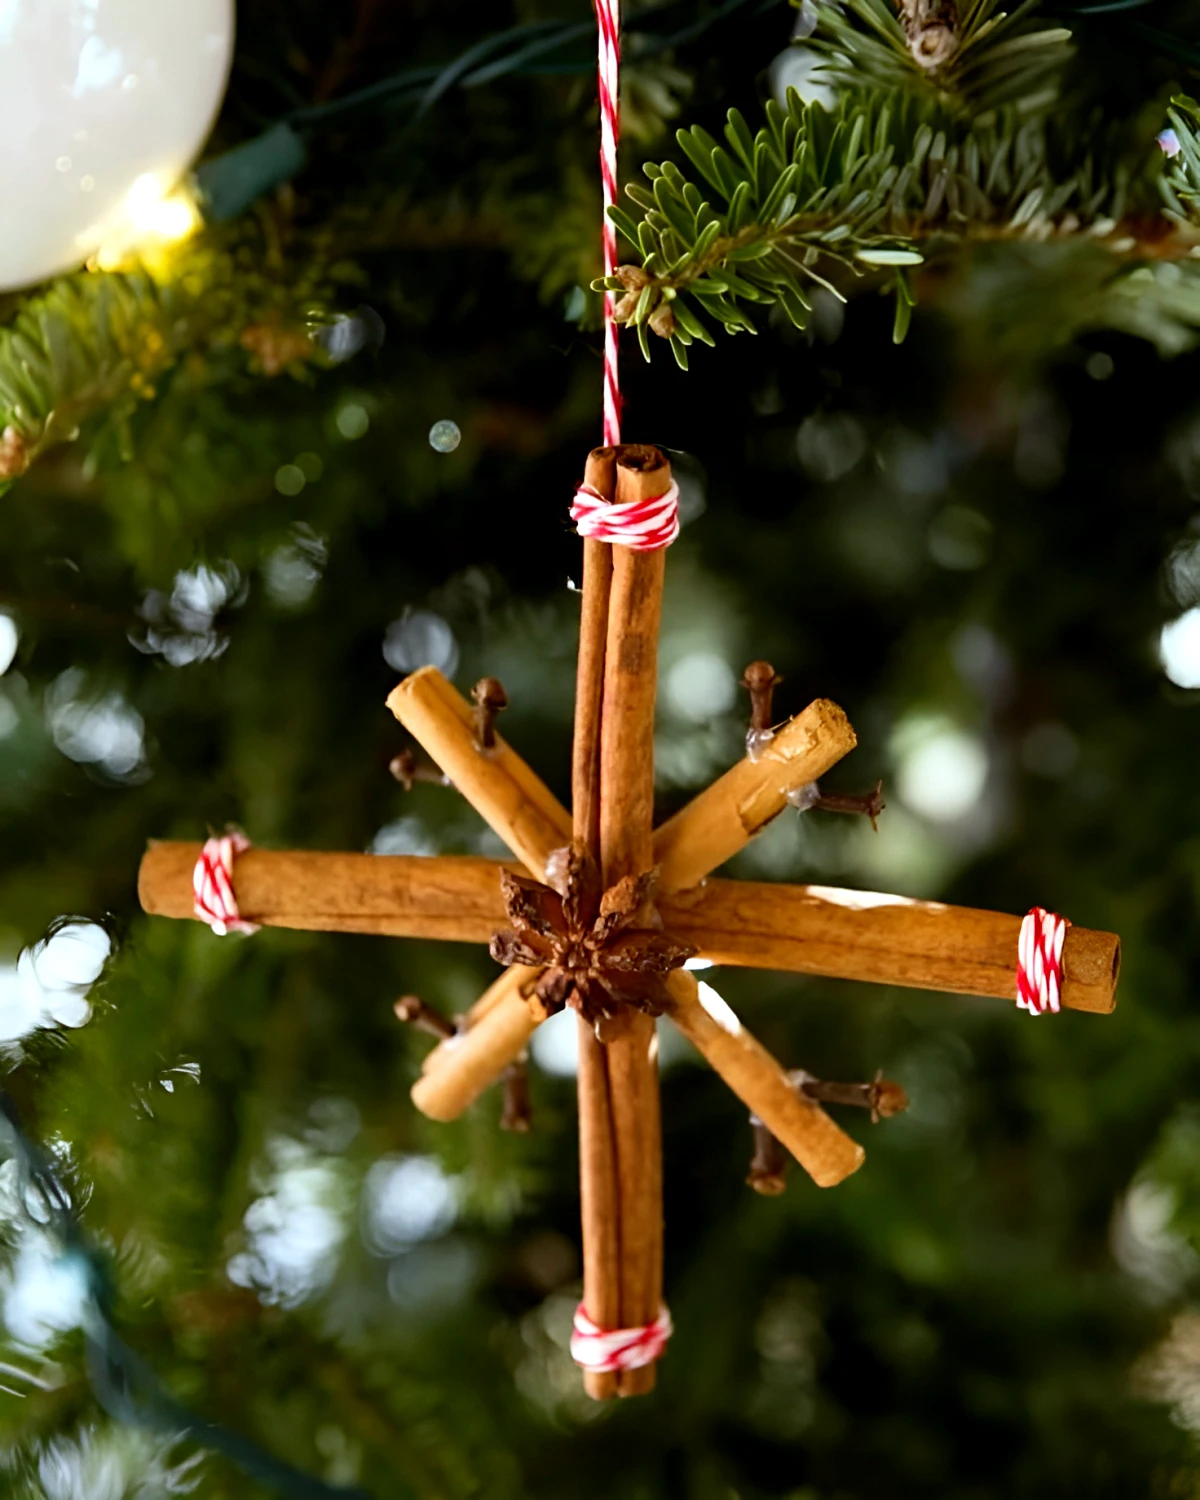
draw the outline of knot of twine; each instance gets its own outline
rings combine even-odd
[[[571,512],[578,534],[583,537],[623,546],[636,551],[652,551],[667,547],[678,537],[680,529],[678,485],[674,481],[663,495],[621,504],[610,503],[589,486],[583,485],[577,490]]]
[[[258,926],[241,919],[232,883],[233,858],[251,848],[251,841],[240,830],[230,829],[223,835],[210,837],[204,844],[193,874],[194,910],[196,917],[208,923],[216,935],[223,936],[230,932],[254,933]]]
[[[1039,907],[1035,907],[1023,918],[1018,945],[1017,986],[1017,1008],[1036,1016],[1049,1012],[1059,1013],[1062,981],[1062,957],[1066,931],[1071,924],[1064,918]]]
[[[653,1363],[660,1358],[673,1331],[669,1310],[663,1305],[655,1321],[643,1327],[622,1329],[602,1329],[591,1320],[581,1302],[575,1312],[570,1348],[573,1359],[584,1369],[601,1372],[631,1370]]]

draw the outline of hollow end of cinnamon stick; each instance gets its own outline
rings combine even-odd
[[[531,971],[517,967],[508,971],[497,984],[503,986],[500,999],[484,1012],[475,1025],[438,1045],[425,1060],[422,1073],[411,1089],[412,1103],[427,1117],[444,1122],[458,1118],[524,1051],[543,1013],[520,997],[520,984],[528,980]]]
[[[475,721],[471,706],[436,667],[426,666],[404,678],[386,699],[388,708],[421,745],[458,790],[540,881],[544,878],[545,861],[552,851],[570,840],[573,819],[518,754],[497,733],[494,746],[482,755],[475,742]]]
[[[1067,931],[1063,946],[1061,1003],[1067,1008],[1102,1014],[1112,1013],[1116,1005],[1116,991],[1121,965],[1121,945],[1119,935],[1071,926]]]
[[[746,756],[654,832],[654,861],[660,869],[660,889],[665,892],[685,890],[697,885],[750,842],[787,807],[789,794],[821,777],[856,746],[857,737],[843,709],[829,700],[817,699],[779,728],[753,758]]]

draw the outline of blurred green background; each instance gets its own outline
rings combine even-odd
[[[751,972],[706,975],[777,1055],[826,1079],[896,1078],[912,1095],[910,1113],[881,1126],[844,1121],[870,1148],[865,1170],[829,1193],[795,1173],[783,1198],[760,1199],[743,1185],[752,1141],[743,1109],[684,1044],[663,1042],[668,1289],[677,1330],[653,1398],[598,1407],[586,1401],[565,1346],[580,1276],[570,1017],[538,1035],[532,1136],[501,1136],[495,1092],[455,1126],[434,1127],[406,1099],[428,1042],[395,1023],[391,1001],[409,990],[450,1011],[466,1008],[496,972],[481,950],[271,930],[240,940],[138,914],[134,877],[147,837],[187,838],[235,820],[265,847],[499,853],[486,827],[449,789],[397,786],[387,767],[406,740],[382,701],[403,672],[433,660],[464,689],[487,671],[508,687],[504,735],[566,797],[580,554],[565,512],[599,427],[594,83],[579,66],[449,92],[419,118],[410,104],[337,119],[311,137],[309,168],[233,230],[247,282],[311,273],[337,287],[331,306],[374,308],[387,338],[339,367],[266,379],[230,347],[186,366],[132,419],[133,459],[85,466],[73,447],[39,464],[0,501],[0,1025],[6,1087],[74,1192],[86,1230],[111,1258],[119,1327],[180,1400],[313,1474],[376,1496],[775,1500],[1200,1494],[1200,1151],[1197,899],[1200,895],[1200,361],[1109,332],[1064,340],[1073,271],[1002,246],[929,278],[906,345],[894,348],[886,298],[820,299],[809,335],[763,318],[758,334],[695,350],[690,374],[626,348],[626,436],[672,449],[688,524],[669,557],[656,769],[664,815],[737,758],[746,721],[741,667],[766,656],[785,674],[781,711],[827,694],[847,708],[861,743],[827,785],[860,791],[882,775],[889,805],[879,827],[818,812],[784,816],[734,864],[734,874],[884,889],[1021,913],[1036,902],[1124,939],[1117,1013],[1033,1021],[1002,1003]],[[181,1493],[240,1500],[268,1493],[195,1445],[114,1420],[96,1401],[81,1358],[79,1268],[40,1229],[5,1167],[0,1489],[20,1500],[119,1500]],[[236,146],[291,108],[455,55],[477,37],[535,14],[416,4],[243,2],[233,83],[212,150]],[[731,103],[756,111],[793,24],[782,5],[715,13],[677,4],[660,30],[712,23],[665,53],[630,51],[626,169],[669,152],[671,112],[714,125]],[[1095,20],[1090,87],[1120,104],[1163,97],[1179,68],[1148,54],[1131,81],[1127,37]],[[430,445],[438,421],[461,429],[453,452]]]

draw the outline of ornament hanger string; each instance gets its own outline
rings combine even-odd
[[[603,219],[602,232],[605,277],[615,276],[617,267],[617,234],[608,210],[617,202],[617,182],[619,121],[620,0],[595,0],[598,28],[598,78],[600,117],[600,165],[603,194]],[[618,358],[618,326],[615,320],[615,292],[606,289],[604,293],[604,410],[603,439],[606,446],[620,445],[621,405]]]

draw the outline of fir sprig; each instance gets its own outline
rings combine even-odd
[[[1012,110],[995,111],[964,130],[937,105],[908,95],[895,102],[846,101],[831,111],[788,90],[786,107],[768,101],[765,125],[754,135],[739,111],[730,111],[722,145],[697,126],[677,137],[703,188],[670,161],[645,167],[650,189],[633,183],[626,194],[644,212],[640,222],[618,207],[611,217],[642,263],[594,285],[627,291],[617,316],[635,325],[648,358],[648,330],[670,338],[678,361],[686,366],[686,348],[696,339],[713,342],[701,312],[733,332],[755,328],[744,303],[779,304],[798,328],[806,327],[814,285],[825,285],[842,297],[841,282],[887,267],[897,296],[896,337],[906,330],[913,297],[903,269],[966,238],[1046,240],[1060,234],[1088,234],[1127,252],[1131,247],[1121,227],[1129,199],[1127,176],[1118,163],[1085,149],[1064,172],[1057,163],[1071,160],[1051,121],[1022,119]]]
[[[154,399],[173,370],[185,365],[195,378],[225,378],[248,367],[267,376],[326,360],[322,347],[308,335],[327,320],[331,297],[326,246],[307,244],[303,265],[286,270],[277,234],[264,236],[252,218],[238,230],[218,231],[177,250],[162,267],[81,273],[56,279],[45,291],[27,300],[10,323],[0,329],[0,495],[50,447],[101,431],[125,458],[132,454],[131,422],[139,406]]]

